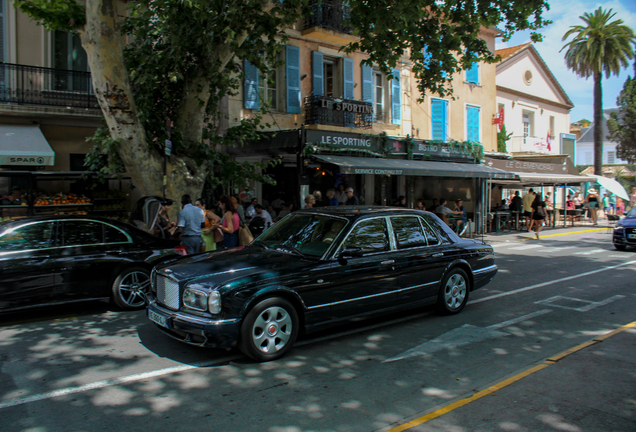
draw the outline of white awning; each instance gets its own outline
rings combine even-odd
[[[0,165],[15,166],[41,166],[43,165],[54,166],[55,154],[48,142],[37,125],[0,125]]]

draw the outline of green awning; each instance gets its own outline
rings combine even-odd
[[[347,174],[401,175],[412,176],[477,178],[504,179],[514,180],[516,174],[484,165],[477,164],[412,160],[394,159],[368,158],[349,156],[321,155],[313,155],[318,160],[339,166],[342,173]]]
[[[6,125],[0,125],[0,165],[11,166],[40,166],[45,165],[54,166],[55,153],[37,125]]]

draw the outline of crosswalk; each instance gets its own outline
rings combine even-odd
[[[542,244],[532,243],[534,244],[527,244],[516,242],[494,243],[492,245],[496,252],[505,253],[513,253],[521,251],[531,251],[534,253],[547,254],[551,253],[584,256],[602,256],[606,258],[633,258],[634,254],[624,253],[618,253],[611,243],[599,248],[598,245],[562,243],[550,242],[547,241]]]

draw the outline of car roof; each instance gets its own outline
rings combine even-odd
[[[51,221],[75,219],[82,220],[93,220],[111,224],[114,225],[125,228],[130,228],[128,227],[136,228],[131,225],[108,217],[87,215],[48,215],[44,216],[30,216],[22,217],[0,222],[0,228],[11,226],[18,226],[27,223],[46,221]]]
[[[321,214],[333,216],[343,216],[352,219],[356,219],[371,216],[385,216],[405,214],[425,214],[430,212],[400,207],[374,206],[366,206],[362,205],[354,206],[348,206],[336,206],[320,207],[308,209],[301,209],[292,213],[304,213]]]

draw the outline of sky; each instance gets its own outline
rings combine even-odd
[[[573,38],[562,41],[563,35],[574,25],[586,25],[579,17],[586,12],[593,13],[599,6],[607,10],[612,9],[616,14],[612,20],[622,19],[623,23],[636,31],[636,0],[613,0],[602,2],[587,0],[572,1],[564,0],[548,0],[551,9],[543,14],[544,18],[554,22],[539,31],[543,36],[543,41],[535,44],[535,47],[575,106],[570,113],[570,121],[575,122],[581,119],[593,120],[593,77],[586,79],[580,78],[573,72],[566,67],[564,57],[565,51],[559,52],[564,45]],[[607,79],[603,76],[602,84],[603,94],[603,109],[616,107],[616,99],[629,75],[634,76],[633,61],[630,67],[622,70],[620,74]],[[502,42],[500,38],[496,42],[496,49],[500,49],[530,42],[530,31],[516,33],[508,42]]]

